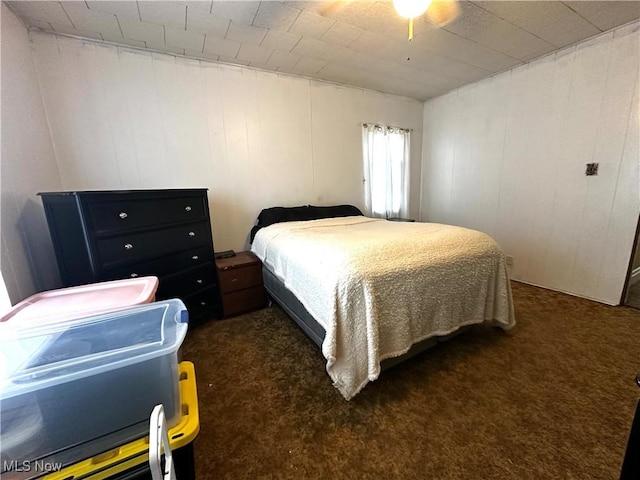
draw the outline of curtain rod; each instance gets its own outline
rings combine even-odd
[[[375,127],[386,128],[398,129],[408,131],[412,133],[413,129],[409,128],[394,126],[384,125],[369,123],[363,123],[362,125],[363,127],[367,127],[370,125]]]

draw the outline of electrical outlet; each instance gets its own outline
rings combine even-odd
[[[514,261],[513,257],[514,256],[508,255],[506,257],[506,265],[509,266],[513,266],[513,261]]]

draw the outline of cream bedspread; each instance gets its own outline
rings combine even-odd
[[[251,249],[301,302],[326,331],[322,352],[327,361],[326,370],[345,399],[349,400],[369,382],[378,379],[381,360],[405,354],[412,344],[433,336],[449,334],[465,325],[487,322],[509,330],[515,323],[510,286],[503,252],[493,239],[480,232],[464,228],[432,223],[393,222],[359,216],[273,224],[258,231]]]

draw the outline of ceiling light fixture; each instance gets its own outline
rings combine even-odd
[[[418,16],[422,15],[428,8],[431,4],[431,0],[393,0],[393,4],[396,11],[402,17],[409,19],[409,41],[413,41],[413,19]]]

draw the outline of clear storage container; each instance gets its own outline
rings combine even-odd
[[[12,462],[33,461],[67,449],[85,448],[88,456],[147,434],[149,417],[155,405],[163,403],[170,428],[181,418],[178,364],[178,351],[187,332],[188,316],[186,308],[180,300],[174,299],[120,310],[93,316],[49,323],[9,322],[0,323],[0,457],[3,461],[3,469]]]

